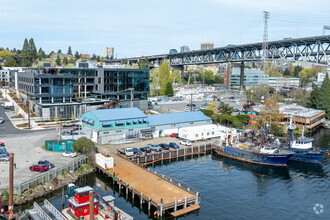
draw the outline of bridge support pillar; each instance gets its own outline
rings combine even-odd
[[[244,69],[245,67],[244,62],[243,60],[241,64],[240,75],[240,90],[242,93],[245,89],[244,82]]]
[[[229,60],[227,67],[227,91],[230,91],[231,87],[231,63]]]

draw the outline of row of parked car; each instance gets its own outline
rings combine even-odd
[[[169,144],[164,143],[158,144],[147,144],[147,146],[146,147],[136,148],[126,148],[125,151],[125,155],[128,156],[139,155],[143,155],[143,153],[151,153],[151,151],[159,152],[163,150],[168,150],[171,148],[175,149],[179,149],[180,147],[179,145],[174,142],[170,142]],[[181,140],[180,143],[182,145],[189,146],[191,145],[191,141],[187,140]]]

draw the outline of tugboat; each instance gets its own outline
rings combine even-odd
[[[328,155],[328,151],[323,149],[318,148],[312,145],[312,143],[314,139],[312,138],[308,138],[304,137],[304,127],[303,129],[302,136],[298,138],[294,138],[294,131],[293,133],[294,128],[292,125],[292,118],[290,118],[290,124],[288,128],[289,141],[289,145],[288,150],[292,151],[296,154],[289,160],[295,161],[321,164],[324,156]]]
[[[133,220],[133,217],[132,217],[123,211],[116,207],[114,205],[115,198],[109,195],[104,197],[102,197],[97,193],[95,191],[91,186],[87,186],[80,188],[75,188],[75,184],[68,184],[68,207],[62,210],[63,215],[70,220],[77,219],[84,219],[89,218],[90,212],[94,212],[94,218],[99,220],[103,220],[107,219],[112,220]],[[90,207],[95,207],[92,211]]]
[[[245,138],[239,140],[238,134],[236,137],[232,138],[232,136],[227,134],[225,140],[217,147],[215,151],[219,154],[223,156],[238,160],[244,161],[250,163],[275,166],[286,166],[288,161],[294,154],[292,151],[287,150],[279,148],[279,143],[270,143],[267,138],[266,133],[262,131],[258,136],[260,139],[256,139],[257,135],[253,132],[251,134],[245,133]],[[233,139],[237,139],[234,142]]]

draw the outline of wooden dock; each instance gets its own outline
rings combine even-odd
[[[178,149],[172,149],[166,150],[159,152],[155,152],[149,153],[144,155],[127,157],[127,159],[138,165],[148,165],[154,163],[156,163],[162,161],[175,159],[196,155],[204,154],[212,152],[212,148],[213,148],[212,144],[205,144],[201,145],[193,144],[195,145],[182,147]],[[119,150],[118,151],[119,154],[123,154],[123,152]]]
[[[189,207],[199,204],[199,193],[190,186],[180,181],[170,177],[154,173],[138,165],[121,155],[112,155],[115,163],[115,168],[106,170],[98,166],[98,168],[112,178],[114,183],[116,183],[119,187],[119,193],[126,188],[126,198],[128,198],[129,192],[133,202],[135,196],[139,199],[141,208],[143,204],[148,204],[149,215],[151,206],[155,207],[159,216],[165,215],[165,212],[170,213],[174,212],[177,216],[181,213],[177,211],[181,209],[183,214],[187,213]],[[195,208],[191,208],[191,211],[196,210],[197,205]],[[187,189],[183,187],[187,185]]]

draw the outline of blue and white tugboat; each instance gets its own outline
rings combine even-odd
[[[259,135],[253,134],[248,137],[243,138],[241,141],[237,134],[237,136],[228,135],[220,144],[215,150],[220,155],[234,159],[256,164],[276,166],[286,166],[288,161],[294,154],[293,152],[288,150],[279,148],[279,143],[269,143],[265,134],[261,133]],[[259,138],[258,140],[257,135]]]
[[[313,163],[321,164],[324,156],[328,155],[328,151],[323,149],[318,148],[314,146],[313,145],[313,138],[310,138],[304,137],[304,127],[303,129],[302,136],[298,138],[294,138],[294,131],[293,133],[294,128],[292,125],[292,118],[290,118],[290,125],[288,128],[289,141],[289,145],[288,150],[292,151],[296,154],[289,160],[295,161]]]

